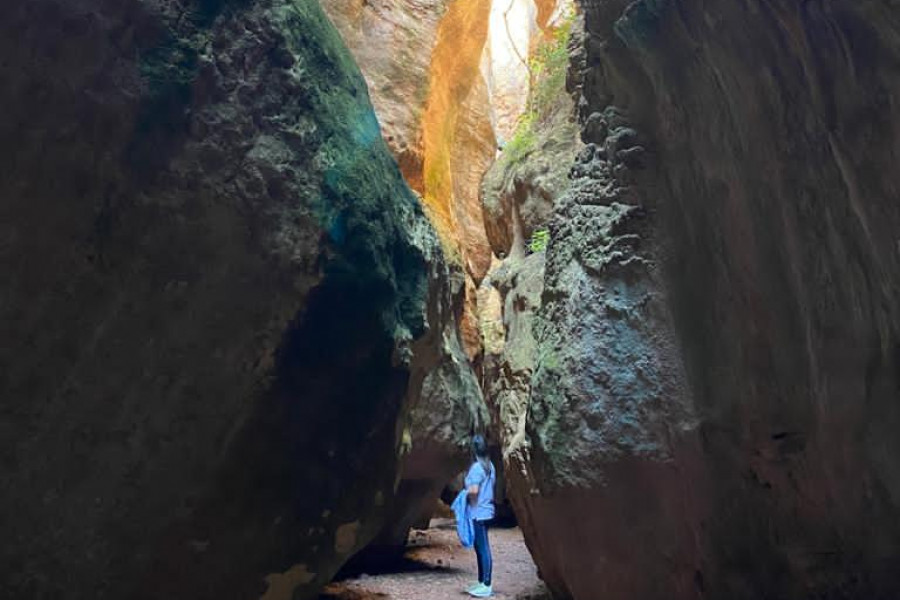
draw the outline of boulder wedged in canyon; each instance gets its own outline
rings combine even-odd
[[[0,258],[5,280],[0,312],[0,462],[3,472],[0,500],[0,585],[7,597],[178,598],[308,598],[380,530],[395,492],[405,445],[404,429],[427,375],[442,363],[451,326],[449,278],[437,238],[383,142],[361,75],[317,3],[309,0],[203,1],[194,2],[37,0],[0,6],[0,97],[5,113],[0,126],[0,212]],[[443,371],[446,378],[472,378],[463,361]]]
[[[440,312],[429,321],[444,324],[439,343],[427,340],[429,371],[419,370],[410,388],[417,393],[410,400],[409,418],[405,421],[402,437],[403,448],[401,464],[402,475],[392,500],[388,505],[383,527],[369,545],[352,560],[351,569],[357,570],[389,564],[400,556],[406,548],[407,536],[412,527],[428,523],[447,483],[467,467],[471,456],[471,437],[474,432],[484,430],[489,420],[481,389],[462,346],[454,315],[459,313],[458,305],[462,300],[460,287],[464,275],[455,267],[451,267],[451,277],[440,282],[446,286],[439,296],[444,302],[434,307]]]
[[[574,167],[572,187],[554,208],[542,301],[535,326],[537,346],[520,481],[510,488],[530,547],[544,579],[560,598],[600,598],[895,598],[900,592],[900,454],[898,389],[900,258],[896,238],[900,217],[896,199],[897,106],[900,33],[897,8],[880,2],[624,1],[582,1],[586,30],[580,109],[585,147]]]

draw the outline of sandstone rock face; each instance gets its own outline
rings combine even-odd
[[[462,255],[460,262],[478,282],[485,273],[490,257],[481,221],[478,194],[480,179],[494,157],[495,145],[490,102],[482,62],[489,29],[490,0],[466,0],[452,4],[444,0],[417,1],[389,0],[374,3],[339,0],[327,0],[323,4],[356,58],[368,82],[386,140],[397,158],[408,182],[424,198],[429,214],[449,248],[458,248]]]
[[[410,410],[437,376],[469,382],[468,365],[445,358],[454,354],[449,275],[437,239],[384,145],[362,78],[316,2],[291,0],[166,2],[37,0],[0,6],[0,96],[5,114],[0,125],[1,193],[0,258],[5,281],[0,310],[0,463],[4,472],[0,489],[0,586],[9,598],[311,598],[345,560],[377,534],[393,502]]]
[[[480,325],[485,351],[485,392],[492,415],[497,437],[502,442],[507,462],[516,438],[522,438],[535,358],[535,342],[532,331],[534,313],[541,304],[545,263],[543,250],[533,251],[529,243],[533,233],[549,226],[555,203],[569,189],[571,165],[579,148],[578,129],[575,120],[575,107],[569,94],[561,93],[536,121],[534,128],[534,140],[521,155],[501,154],[483,179],[482,197],[486,229],[495,258],[479,291]]]
[[[529,518],[529,499],[534,477],[529,475],[530,442],[525,430],[529,416],[532,379],[537,359],[536,342],[533,331],[536,312],[541,305],[545,271],[545,251],[529,249],[532,234],[548,227],[555,204],[569,186],[569,170],[579,146],[572,99],[563,90],[564,78],[558,81],[559,89],[549,104],[533,117],[533,139],[523,151],[511,152],[508,146],[484,177],[482,194],[486,231],[494,253],[504,259],[495,259],[479,291],[479,305],[482,311],[481,328],[485,351],[483,370],[484,393],[492,418],[492,435],[500,444],[505,478],[517,519],[526,532],[533,553],[538,546],[533,539],[535,530]],[[537,88],[547,90],[547,80],[539,79]],[[565,61],[559,67],[566,69]]]
[[[429,69],[439,26],[448,4],[447,0],[380,0],[373,2],[354,0],[323,0],[323,7],[340,32],[365,76],[384,136],[410,186],[420,194],[424,193],[423,169],[424,147],[422,132],[422,119],[429,93]]]
[[[490,264],[490,250],[484,233],[479,196],[480,179],[493,160],[496,146],[488,88],[483,67],[485,47],[489,31],[490,0],[463,0],[450,5],[446,0],[363,3],[329,0],[323,3],[359,63],[367,79],[386,140],[393,151],[409,184],[421,195],[431,221],[437,229],[448,255],[464,269],[468,279],[466,290],[475,290]],[[463,344],[467,356],[474,361],[480,354],[474,293],[458,308]]]
[[[492,259],[483,224],[479,192],[481,178],[496,154],[490,100],[483,66],[491,0],[466,0],[450,5],[447,1],[357,3],[327,0],[325,6],[360,65],[368,83],[385,137],[400,164],[406,179],[419,194],[453,264],[453,301],[442,345],[441,366],[424,381],[423,396],[414,402],[407,433],[411,451],[404,459],[402,479],[384,527],[356,564],[382,561],[404,548],[408,528],[432,508],[441,489],[464,466],[469,455],[468,440],[473,431],[484,428],[487,418],[480,388],[467,364],[479,360],[482,352],[477,320],[476,289]]]
[[[471,436],[473,432],[484,430],[488,422],[488,417],[480,388],[459,341],[457,330],[455,326],[445,329],[440,364],[425,376],[419,403],[412,412],[408,429],[412,443],[411,451],[405,456],[402,465],[403,476],[395,505],[400,513],[399,517],[388,521],[394,526],[393,547],[405,545],[407,532],[414,523],[430,516],[443,488],[454,476],[467,467],[471,454]]]
[[[479,201],[480,179],[495,155],[495,139],[491,124],[488,91],[482,72],[483,53],[489,30],[490,0],[462,0],[452,4],[440,24],[430,66],[430,92],[423,117],[424,163],[424,201],[431,219],[449,247],[458,249],[460,262],[477,285],[483,277],[490,263],[490,251],[484,234]]]
[[[895,598],[900,592],[896,573],[900,565],[900,459],[898,387],[899,210],[894,200],[897,109],[890,100],[900,83],[894,71],[900,49],[896,7],[876,2],[695,2],[690,1],[583,2],[587,32],[580,106],[586,147],[573,168],[571,189],[555,204],[541,306],[535,323],[536,357],[519,481],[512,481],[513,498],[541,573],[560,598]]]
[[[497,439],[502,443],[504,463],[508,470],[522,470],[520,449],[526,441],[525,429],[531,389],[531,380],[535,364],[535,339],[533,334],[534,314],[540,306],[545,264],[545,253],[536,253],[528,256],[507,260],[491,273],[490,285],[502,304],[499,317],[502,336],[496,345],[486,345],[485,377],[486,385],[485,393],[488,398]]]
[[[529,82],[528,53],[565,3],[551,0],[462,0],[452,3],[442,0],[383,0],[361,3],[354,0],[325,0],[325,6],[360,65],[366,77],[386,140],[397,158],[407,181],[422,197],[428,213],[450,255],[466,272],[466,297],[458,316],[464,349],[471,362],[480,363],[482,352],[479,336],[476,291],[491,264],[491,246],[486,235],[480,194],[481,180],[495,158],[498,139],[509,139],[526,104]]]

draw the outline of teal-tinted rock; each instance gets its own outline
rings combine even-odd
[[[444,331],[453,330],[448,272],[434,233],[381,140],[364,82],[335,31],[314,0],[201,1],[180,5],[150,1],[60,3],[40,0],[0,6],[0,96],[5,112],[0,134],[4,163],[0,264],[4,274],[0,355],[0,461],[4,475],[0,488],[0,586],[9,597],[134,598],[313,598],[343,562],[377,534],[393,501],[401,463],[402,433],[425,376],[444,360]],[[452,377],[472,379],[466,363],[460,363]]]

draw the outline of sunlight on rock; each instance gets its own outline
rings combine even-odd
[[[487,65],[486,74],[489,84],[490,96],[496,132],[498,140],[509,140],[512,136],[519,118],[526,108],[529,85],[529,57],[533,38],[538,31],[536,18],[537,10],[533,0],[494,0],[490,15],[489,41],[486,50]]]

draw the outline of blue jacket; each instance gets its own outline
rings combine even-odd
[[[472,546],[474,541],[474,527],[469,506],[467,489],[463,489],[458,494],[451,507],[456,516],[457,532],[462,545],[467,548]]]

